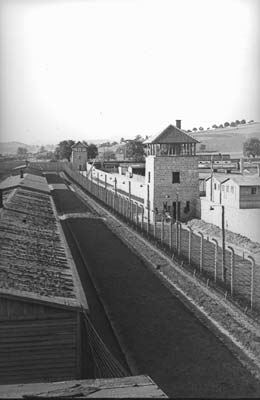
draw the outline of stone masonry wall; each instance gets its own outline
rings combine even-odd
[[[172,208],[172,204],[176,199],[176,195],[178,192],[178,199],[180,203],[180,219],[183,221],[187,220],[196,216],[196,204],[199,199],[199,189],[198,164],[198,157],[155,157],[154,162],[154,188],[151,190],[154,194],[154,207],[158,207],[159,213],[163,208],[163,203],[167,202]],[[172,183],[172,172],[180,172],[180,183]],[[188,200],[190,203],[190,211],[185,213],[184,209]]]

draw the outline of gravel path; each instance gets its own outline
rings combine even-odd
[[[260,384],[237,359],[227,347],[174,295],[150,269],[143,260],[131,250],[99,219],[74,219],[67,221],[77,240],[102,299],[108,310],[118,334],[124,340],[124,347],[134,360],[140,373],[149,374],[155,381],[169,396],[186,397],[260,397]],[[116,226],[120,230],[123,226],[112,218],[108,222],[113,230]],[[166,271],[167,267],[166,262],[160,266]],[[133,234],[137,242],[141,243],[137,236]]]

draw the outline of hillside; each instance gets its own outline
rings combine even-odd
[[[3,154],[15,154],[17,153],[17,149],[20,147],[26,148],[28,151],[29,152],[37,152],[39,148],[39,146],[33,145],[28,145],[24,143],[18,142],[0,142],[0,153]]]
[[[255,122],[249,124],[241,125],[231,128],[232,127],[213,129],[204,131],[196,132],[192,132],[192,136],[196,139],[202,144],[206,145],[205,151],[209,151],[228,152],[232,153],[237,156],[242,155],[243,149],[243,144],[247,139],[252,137],[256,137],[260,139],[260,122]],[[200,145],[198,145],[198,150],[200,150]]]

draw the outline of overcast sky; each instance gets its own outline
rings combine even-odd
[[[40,144],[55,143],[68,138],[76,140],[85,139],[118,137],[131,138],[138,134],[144,135],[158,133],[177,119],[182,119],[182,128],[187,129],[201,126],[206,127],[242,118],[260,120],[259,81],[260,59],[259,24],[260,0],[96,0],[41,0],[0,0],[1,25],[0,62],[0,86],[1,90],[0,113],[1,141],[17,141]]]

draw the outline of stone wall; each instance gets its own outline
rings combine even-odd
[[[198,157],[154,157],[154,180],[151,178],[150,189],[150,194],[152,194],[149,199],[153,199],[153,206],[157,208],[160,213],[163,209],[163,204],[167,202],[167,205],[171,207],[171,213],[172,211],[172,203],[176,202],[178,193],[178,200],[180,203],[180,220],[185,221],[196,216],[196,203],[199,198],[199,188],[198,163]],[[172,183],[172,172],[180,172],[180,183]],[[187,204],[186,202],[190,202],[190,210],[186,212],[184,210]]]

